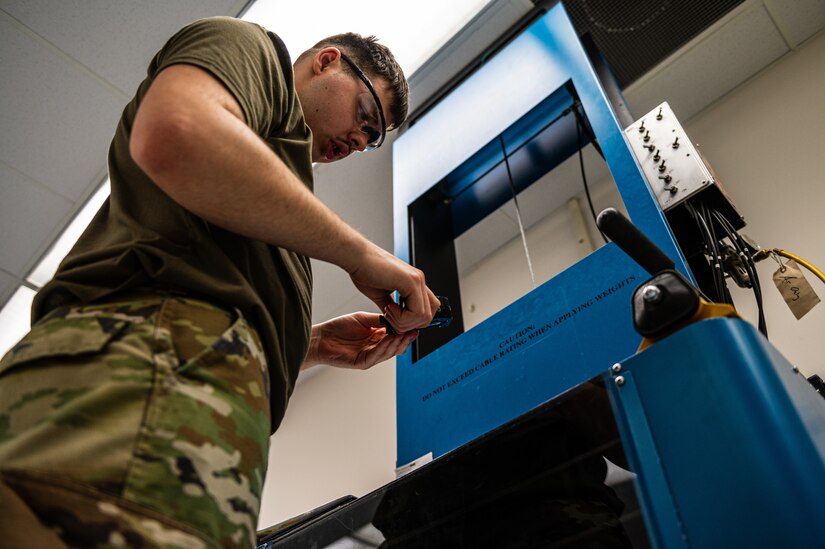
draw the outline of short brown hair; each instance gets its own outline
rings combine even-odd
[[[409,96],[409,86],[401,68],[394,56],[386,46],[379,44],[376,37],[372,35],[366,37],[355,33],[344,33],[325,38],[298,57],[299,61],[306,56],[326,47],[336,47],[351,58],[371,79],[380,77],[386,80],[389,84],[394,99],[388,109],[393,121],[389,129],[398,128],[405,120],[408,114]],[[349,66],[344,64],[349,71]]]

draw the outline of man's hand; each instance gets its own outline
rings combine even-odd
[[[309,349],[301,369],[305,369],[318,364],[325,364],[337,367],[365,370],[396,355],[403,354],[418,334],[417,330],[397,335],[388,335],[386,329],[381,326],[378,314],[360,312],[335,318],[326,322],[313,326]]]
[[[428,326],[441,303],[426,284],[424,273],[373,244],[362,261],[358,263],[354,269],[349,271],[352,280],[357,289],[376,304],[395,330],[400,334]],[[392,294],[396,290],[405,304],[404,309],[392,299]]]

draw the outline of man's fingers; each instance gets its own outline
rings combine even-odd
[[[370,350],[365,355],[365,360],[364,369],[374,366],[374,365],[406,352],[409,345],[418,335],[418,330],[399,335],[386,336]]]
[[[431,291],[425,285],[420,293],[414,293],[409,295],[406,300],[406,308],[402,309],[399,305],[394,303],[387,306],[384,311],[386,317],[396,331],[400,333],[404,333],[414,329],[425,328],[430,324],[439,305],[439,301]]]
[[[373,313],[360,312],[355,314],[357,314],[357,318],[360,324],[366,327],[374,328],[378,328],[385,327],[381,320],[381,315]]]
[[[433,313],[433,316],[438,309],[441,305],[441,303],[437,296],[428,288],[427,289],[428,295]]]

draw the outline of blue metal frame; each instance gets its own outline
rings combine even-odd
[[[411,352],[397,358],[398,465],[407,463],[430,452],[436,457],[480,435],[606,369],[619,358],[632,354],[640,340],[630,325],[630,292],[647,276],[638,266],[612,244],[606,245],[476,327],[413,363]],[[562,5],[558,4],[504,50],[521,47],[523,41],[540,42],[549,60],[534,77],[543,80],[549,92],[572,85],[602,151],[632,221],[672,258],[681,272],[691,276],[664,218],[627,143],[621,127],[596,74]],[[408,206],[437,182],[417,182],[418,188],[395,188],[395,255],[410,261]],[[507,339],[523,331],[530,332],[508,344]]]

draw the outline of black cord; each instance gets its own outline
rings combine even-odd
[[[758,309],[758,328],[767,339],[768,335],[764,311],[763,298],[761,288],[761,284],[753,257],[747,251],[747,245],[739,234],[727,220],[716,212],[725,228],[731,231],[734,236],[735,241],[738,245],[738,249],[751,279],[751,284]]]
[[[708,228],[703,218],[701,217],[692,203],[686,201],[685,205],[687,210],[691,215],[696,223],[704,244],[706,255],[711,255],[713,252],[713,246]],[[712,270],[712,279],[714,287],[716,299],[721,295],[721,291],[718,285],[718,279],[715,271]]]
[[[576,119],[576,124],[578,144],[579,161],[583,184],[587,199],[594,223],[606,245],[608,243],[608,239],[598,226],[597,217],[589,190],[589,186],[586,177],[583,158],[583,146],[581,129],[582,131],[582,123],[578,109],[574,107],[573,111]]]
[[[580,114],[578,111],[578,102],[575,107],[576,111],[577,119],[582,125],[584,131],[590,139],[592,145],[596,151],[602,158],[602,159],[606,160],[604,154],[592,129],[588,124],[584,124],[584,121],[580,118]]]
[[[753,258],[747,251],[747,245],[729,221],[724,216],[714,209],[712,213],[728,236],[735,248],[751,280],[751,286],[756,302],[758,310],[758,329],[767,338],[768,336],[761,289],[761,285]]]
[[[706,203],[702,201],[700,204],[700,211],[709,229],[711,240],[713,244],[713,253],[715,254],[713,258],[718,284],[720,288],[722,301],[732,305],[732,299],[726,282],[721,253],[719,245],[721,240],[716,233],[714,220]]]

